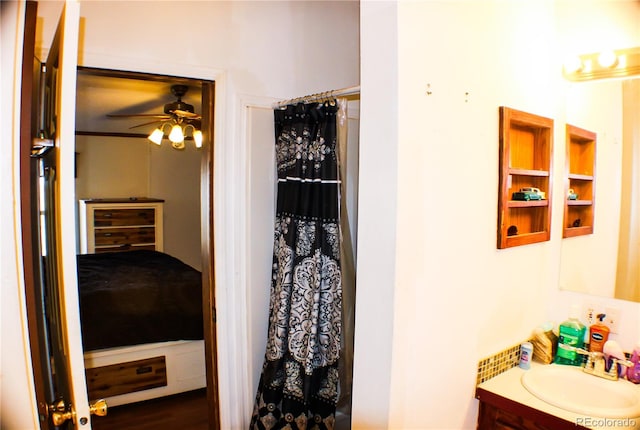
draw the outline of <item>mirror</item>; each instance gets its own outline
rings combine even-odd
[[[597,81],[569,84],[567,92],[566,123],[597,132],[595,209],[594,234],[562,239],[559,289],[607,297],[640,302],[640,250],[637,245],[640,240],[640,152],[640,77],[636,79]]]

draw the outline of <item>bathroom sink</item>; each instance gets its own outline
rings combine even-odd
[[[552,364],[533,367],[523,374],[521,381],[524,387],[532,394],[545,402],[569,411],[604,418],[619,418],[640,417],[640,385],[635,385],[625,380],[612,381],[584,373],[581,367]]]

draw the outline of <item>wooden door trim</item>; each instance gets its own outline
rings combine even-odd
[[[34,67],[37,12],[37,1],[27,1],[25,7],[25,30],[23,36],[23,45],[21,79],[22,83],[21,93],[19,161],[20,169],[20,211],[24,288],[33,377],[38,413],[40,420],[41,428],[48,428],[47,411],[47,400],[43,362],[50,360],[40,348],[38,328],[38,300],[36,292],[36,270],[39,265],[35,255],[38,250],[37,242],[40,238],[32,219],[33,210],[38,207],[34,197],[36,193],[32,181],[33,160],[30,155],[32,142],[34,135],[32,110],[38,108],[34,104],[33,84],[35,77]]]
[[[214,127],[215,105],[215,82],[204,82],[202,89],[202,124],[206,127],[202,130],[205,137],[206,150],[203,154],[201,172],[201,200],[202,204],[201,225],[203,250],[202,255],[208,258],[203,258],[203,274],[204,284],[211,287],[203,290],[203,305],[206,371],[208,409],[209,413],[209,429],[214,430],[220,430],[219,391],[217,350],[216,305],[214,289],[215,282],[214,269],[214,219],[213,215],[214,187]]]

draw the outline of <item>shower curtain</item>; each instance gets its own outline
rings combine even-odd
[[[338,105],[334,99],[330,102],[291,105],[274,111],[278,186],[267,347],[250,425],[251,429],[334,429],[336,406],[340,393],[339,361],[342,347],[342,294],[340,208],[340,188],[337,145],[337,121]]]

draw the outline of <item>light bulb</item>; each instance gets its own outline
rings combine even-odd
[[[184,135],[181,126],[177,124],[173,125],[173,126],[169,135],[169,140],[173,143],[179,143],[183,141],[184,139]]]
[[[159,128],[156,128],[148,137],[149,140],[157,145],[161,145],[162,140],[164,136],[164,132]]]
[[[572,73],[576,73],[582,70],[583,66],[581,59],[577,56],[572,56],[565,59],[564,66],[565,73],[572,74]]]
[[[616,65],[618,60],[616,55],[614,51],[610,50],[606,50],[606,51],[601,52],[598,57],[598,62],[602,67],[606,68],[610,68]]]
[[[202,146],[203,140],[203,136],[201,131],[199,130],[194,130],[193,134],[193,138],[195,143],[196,148],[201,148]]]

